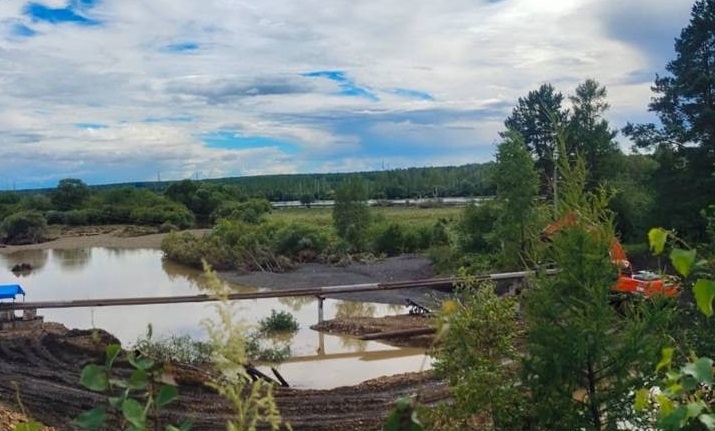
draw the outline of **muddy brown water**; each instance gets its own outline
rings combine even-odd
[[[71,250],[27,250],[0,257],[0,284],[19,283],[27,293],[26,300],[30,301],[185,295],[201,293],[202,277],[199,271],[162,260],[160,250],[145,249],[83,248]],[[354,384],[376,377],[419,370],[423,365],[429,366],[422,349],[398,348],[377,342],[367,342],[348,337],[321,334],[308,328],[318,319],[318,306],[315,297],[243,300],[238,304],[239,316],[249,325],[254,325],[273,311],[290,311],[297,319],[301,328],[290,340],[292,358],[278,368],[294,388],[325,389]],[[58,322],[70,328],[86,329],[101,328],[116,336],[126,348],[133,345],[147,330],[147,325],[151,324],[155,338],[177,335],[189,335],[199,340],[205,337],[201,322],[215,316],[211,303],[197,303],[37,310],[47,321]],[[406,313],[404,306],[326,299],[324,305],[325,318],[360,316],[380,316]],[[27,274],[14,274],[9,270],[14,264],[28,262],[35,268]],[[250,292],[259,288],[232,284],[237,291]]]

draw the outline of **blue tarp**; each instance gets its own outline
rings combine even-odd
[[[21,286],[16,284],[10,285],[0,285],[0,299],[14,299],[18,295],[25,295],[25,293]]]

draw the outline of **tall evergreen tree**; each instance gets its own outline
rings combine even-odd
[[[569,97],[572,104],[571,114],[568,121],[567,152],[579,153],[584,159],[588,173],[587,188],[593,189],[606,179],[613,176],[617,156],[620,151],[614,139],[617,133],[615,130],[611,130],[608,122],[604,117],[605,112],[610,108],[606,100],[607,93],[606,88],[593,79],[588,79],[579,85],[575,90],[575,94]]]
[[[497,224],[498,235],[502,244],[502,263],[506,268],[515,269],[519,268],[527,251],[528,228],[534,220],[534,210],[539,189],[539,179],[529,152],[522,138],[518,133],[510,131],[504,140],[497,148],[495,174],[494,178],[497,188],[497,200],[502,208]]]
[[[546,186],[553,178],[556,142],[556,135],[558,128],[566,123],[567,113],[562,106],[564,96],[550,84],[542,84],[538,90],[528,92],[526,97],[519,98],[516,106],[509,117],[505,121],[506,128],[520,134],[529,150],[533,155],[537,169],[542,177],[542,191],[547,190]]]
[[[577,225],[564,228],[552,237],[550,252],[551,259],[560,270],[554,276],[536,277],[531,288],[526,291],[523,308],[526,331],[526,353],[524,363],[524,381],[534,407],[534,429],[618,430],[626,423],[638,429],[639,419],[633,410],[631,394],[634,388],[652,385],[652,361],[666,341],[661,331],[668,325],[670,312],[657,301],[630,301],[619,312],[610,304],[617,271],[608,253],[614,236],[612,218],[606,209],[607,195],[583,191],[586,177],[584,163],[577,158],[576,165],[571,165],[562,157],[559,169],[563,175],[561,187],[563,198],[559,200],[559,212],[578,214]]]
[[[715,161],[715,0],[697,0],[692,8],[690,21],[675,42],[676,57],[666,65],[667,75],[657,76],[653,88],[655,95],[649,109],[657,114],[662,126],[651,124],[628,124],[623,132],[632,138],[638,147],[656,148],[655,157],[661,164],[657,187],[662,213],[658,222],[665,226],[679,230],[681,234],[700,239],[704,236],[705,220],[695,220],[692,216],[713,202],[712,191],[715,187],[715,179],[712,174]]]
[[[367,204],[368,194],[367,188],[364,182],[358,177],[347,179],[336,188],[335,193],[335,203],[333,207],[333,218],[334,226],[339,237],[346,241],[346,243],[356,251],[363,251],[365,244],[366,232],[372,220],[371,214]]]

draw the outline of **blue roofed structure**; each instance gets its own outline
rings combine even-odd
[[[0,285],[0,299],[11,299],[15,300],[17,295],[22,295],[24,300],[25,292],[20,285],[16,284],[9,284],[7,285]]]

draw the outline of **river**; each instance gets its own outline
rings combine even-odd
[[[82,248],[69,250],[28,250],[0,256],[0,284],[20,284],[26,292],[28,301],[112,298],[151,296],[189,295],[202,293],[203,274],[199,271],[163,260],[161,251],[153,249]],[[309,297],[241,301],[238,313],[246,324],[254,325],[273,310],[292,312],[301,326],[291,340],[292,358],[277,368],[293,387],[323,389],[354,384],[375,377],[419,370],[424,362],[424,351],[420,349],[398,348],[377,342],[366,342],[352,338],[321,334],[308,328],[317,320],[317,300]],[[214,317],[213,306],[209,303],[151,305],[37,310],[46,320],[62,323],[70,328],[101,328],[115,335],[125,347],[131,347],[146,331],[148,325],[152,325],[154,337],[159,338],[175,335],[188,335],[197,339],[206,338],[201,322]],[[325,299],[325,318],[360,316],[375,317],[405,313],[403,306]],[[28,262],[35,268],[27,275],[15,275],[9,270],[14,264]],[[257,287],[231,285],[238,292],[257,292]]]

